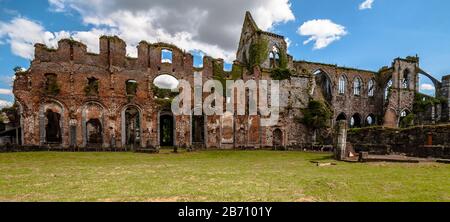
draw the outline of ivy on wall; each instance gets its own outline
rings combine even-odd
[[[307,108],[301,110],[303,114],[303,118],[296,118],[297,122],[304,124],[304,125],[310,129],[316,130],[326,128],[330,126],[330,120],[333,114],[329,107],[324,103],[324,102],[316,100],[311,100],[309,103]]]
[[[261,38],[251,44],[250,46],[249,53],[249,57],[247,65],[248,70],[252,70],[254,66],[259,65],[261,65],[267,59],[269,55],[269,51],[268,40]]]

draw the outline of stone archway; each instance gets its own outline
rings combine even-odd
[[[140,108],[134,105],[127,105],[123,110],[121,115],[122,141],[122,145],[133,150],[141,146],[142,146],[142,113]]]
[[[40,111],[40,140],[41,144],[63,144],[64,127],[63,129],[64,119],[64,110],[63,106],[60,102],[51,100],[51,101],[45,103],[41,106]]]
[[[82,125],[83,147],[89,146],[97,148],[102,147],[105,143],[106,138],[105,137],[105,130],[104,125],[105,127],[104,115],[106,110],[102,104],[96,101],[90,101],[85,104],[82,109]],[[70,142],[73,143],[74,141]]]
[[[159,121],[159,137],[160,143],[159,145],[163,147],[163,146],[167,147],[168,146],[175,146],[175,121],[174,117],[172,113],[166,112],[160,114]]]
[[[62,141],[62,132],[60,123],[61,121],[61,114],[52,110],[53,109],[47,109],[45,112],[46,123],[45,128],[45,133],[46,131],[45,137],[45,141],[50,144],[60,144]]]
[[[88,145],[99,145],[103,144],[103,128],[100,120],[98,119],[90,119],[86,124],[86,131],[87,135],[86,136]]]
[[[281,129],[278,128],[273,131],[273,147],[275,148],[279,148],[283,146],[283,133]]]

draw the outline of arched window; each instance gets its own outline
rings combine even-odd
[[[409,76],[410,72],[409,69],[405,69],[403,73],[402,88],[406,89],[409,88],[409,83],[410,79]]]
[[[354,93],[355,96],[359,96],[361,95],[362,87],[362,82],[360,78],[358,77],[356,78],[355,78],[353,83]]]
[[[389,98],[393,84],[393,83],[392,79],[388,81],[385,88],[385,93],[384,97],[386,101],[388,98]]]
[[[372,126],[376,124],[376,120],[374,115],[373,114],[369,114],[371,115],[368,115],[366,119],[366,123],[368,126]]]
[[[375,81],[372,79],[370,79],[368,85],[368,95],[369,97],[373,97],[375,92]]]
[[[344,95],[346,90],[346,87],[347,79],[343,74],[339,79],[339,84],[338,91],[339,89],[339,94]]]
[[[274,45],[271,50],[269,54],[270,63],[270,67],[273,68],[275,68],[279,66],[280,56],[278,47]]]
[[[357,113],[353,115],[350,120],[350,127],[353,128],[360,128],[362,126],[361,121],[362,123],[361,119],[361,115]]]

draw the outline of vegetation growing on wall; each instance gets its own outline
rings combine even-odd
[[[420,93],[416,93],[415,96],[414,104],[413,105],[413,109],[414,113],[422,113],[427,111],[430,107],[441,104],[446,104],[446,99],[444,98],[439,97],[437,98],[425,95]]]
[[[172,90],[170,89],[164,89],[160,88],[157,86],[153,84],[152,87],[153,94],[158,98],[156,99],[172,99],[178,95],[180,93],[176,92],[172,92]]]
[[[290,79],[292,74],[290,70],[286,68],[275,68],[277,69],[272,69],[271,74],[271,78],[274,80],[283,80]]]
[[[408,114],[405,118],[404,116],[400,121],[400,127],[402,128],[406,128],[414,126],[414,121],[416,117],[416,115],[412,113]]]
[[[283,69],[287,69],[288,65],[288,59],[286,51],[282,49],[281,48],[279,53],[280,55],[279,64],[279,68]]]
[[[249,59],[247,65],[248,70],[252,70],[254,66],[260,65],[267,59],[269,55],[269,51],[268,40],[261,38],[254,42],[250,45],[249,54]]]
[[[233,80],[237,80],[242,78],[243,71],[243,67],[236,64],[234,64],[231,72],[231,79]]]
[[[313,132],[313,141],[316,142],[316,137],[317,131],[329,128],[331,124],[330,120],[333,114],[331,110],[324,102],[316,100],[311,100],[309,103],[307,108],[301,110],[303,114],[303,118],[296,118],[296,121],[304,125]]]
[[[307,108],[301,110],[303,114],[303,118],[297,118],[297,121],[303,124],[310,129],[316,130],[326,128],[330,126],[330,120],[332,116],[332,112],[330,109],[324,102],[316,100],[311,100],[309,103]]]

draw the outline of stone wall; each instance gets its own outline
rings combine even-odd
[[[347,141],[353,148],[356,152],[365,151],[375,154],[388,154],[395,153],[406,154],[411,156],[424,157],[450,158],[450,125],[438,125],[434,126],[427,126],[404,129],[396,129],[379,127],[375,127],[349,130],[347,137]]]

